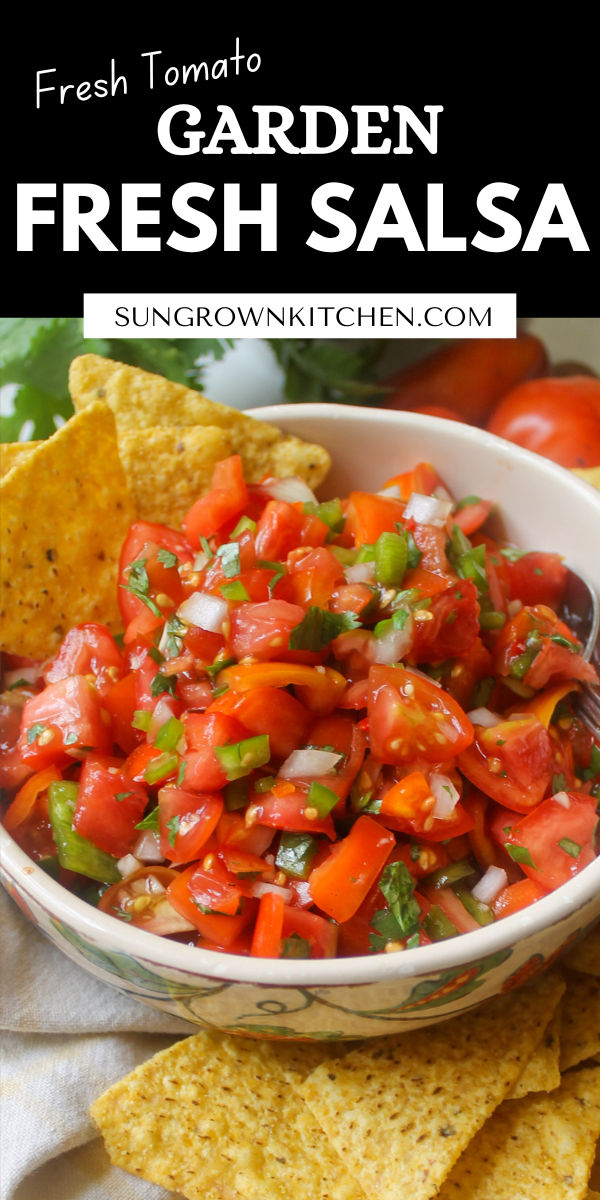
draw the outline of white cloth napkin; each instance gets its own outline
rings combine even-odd
[[[0,1193],[3,1200],[132,1200],[162,1200],[170,1194],[111,1166],[103,1144],[89,1118],[89,1106],[105,1089],[137,1065],[181,1037],[195,1032],[193,1025],[146,1006],[97,981],[63,955],[29,923],[0,886],[0,1028],[2,1032],[0,1139]]]

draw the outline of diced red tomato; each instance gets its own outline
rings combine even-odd
[[[509,885],[502,890],[490,904],[496,918],[506,917],[528,907],[549,893],[532,879],[521,879]]]
[[[236,743],[248,737],[249,733],[239,720],[224,713],[216,712],[201,714],[188,711],[184,716],[184,730],[188,748],[185,754],[185,766],[182,782],[186,787],[203,792],[219,791],[227,784],[227,774],[214,752],[214,746],[221,747],[229,743]]]
[[[527,715],[522,718],[504,721],[490,728],[475,726],[475,741],[459,754],[459,768],[471,782],[485,794],[506,807],[519,812],[526,812],[537,805],[547,790],[553,770],[552,745],[547,731],[536,717]]]
[[[357,546],[375,543],[383,531],[395,531],[396,523],[402,521],[405,505],[403,501],[364,492],[351,492],[346,513],[345,532],[352,537]]]
[[[123,770],[123,761],[115,758],[90,755],[83,764],[73,822],[73,827],[83,836],[108,853],[120,858],[129,852],[139,835],[136,825],[142,818],[148,799],[148,794],[144,788],[132,782]]]
[[[433,596],[430,607],[414,611],[415,636],[409,659],[415,663],[428,662],[438,662],[446,658],[467,656],[473,648],[479,636],[479,606],[477,590],[471,580],[460,580],[449,588]]]
[[[336,843],[331,849],[329,858],[311,872],[309,879],[312,896],[318,908],[339,922],[343,922],[355,914],[381,871],[395,844],[395,837],[370,817],[363,815],[356,822],[347,836]]]
[[[195,860],[206,845],[210,836],[216,828],[223,811],[223,800],[221,795],[207,793],[203,794],[179,788],[165,787],[160,790],[158,797],[160,849],[164,858],[176,863],[187,863]]]
[[[368,708],[370,741],[373,754],[381,761],[394,764],[404,764],[419,756],[433,762],[441,762],[453,758],[470,744],[473,738],[473,727],[463,711],[448,693],[420,675],[400,667],[372,666],[369,675],[370,692]]]
[[[566,882],[594,860],[597,851],[596,836],[598,823],[597,802],[594,797],[575,792],[562,792],[545,800],[513,826],[507,837],[509,852],[527,876],[542,887],[551,890]]]
[[[270,747],[273,758],[285,758],[296,748],[306,741],[312,717],[306,708],[287,691],[272,687],[259,686],[247,692],[240,693],[230,690],[213,702],[210,711],[218,711],[237,717],[251,736],[268,733],[270,740]]]
[[[44,679],[46,684],[56,682],[70,675],[92,676],[94,684],[100,696],[104,698],[124,672],[123,657],[107,627],[100,624],[89,623],[76,626],[67,633],[56,656],[44,669]]]
[[[213,471],[210,491],[195,502],[182,522],[184,532],[192,546],[199,546],[201,537],[207,538],[216,533],[225,525],[242,515],[248,498],[247,488],[243,477],[242,462],[239,455],[233,455],[227,459],[217,463]]]
[[[52,764],[64,766],[85,751],[110,752],[112,745],[109,715],[103,712],[97,692],[82,675],[74,675],[48,685],[42,692],[28,700],[23,707],[18,747],[22,760],[36,769]]]

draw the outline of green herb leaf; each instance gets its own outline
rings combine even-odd
[[[175,675],[166,676],[158,672],[152,680],[150,687],[150,695],[154,698],[166,693],[174,697],[175,693],[177,680]]]
[[[387,909],[377,911],[371,921],[371,925],[378,933],[370,935],[370,944],[373,949],[383,949],[388,941],[404,940],[418,932],[420,909],[414,895],[414,882],[405,864],[400,861],[386,865],[379,882],[379,887],[388,903]]]
[[[565,837],[558,842],[559,847],[566,853],[573,858],[577,858],[581,852],[582,848],[581,846],[571,839]]]
[[[307,959],[311,957],[311,950],[309,940],[302,938],[298,933],[292,933],[289,938],[282,939],[280,957],[287,958]]]
[[[46,728],[43,724],[35,723],[28,728],[26,738],[28,746],[33,744],[33,743]]]
[[[176,566],[178,562],[178,559],[176,554],[162,547],[158,551],[157,557],[159,562],[167,568],[172,568]]]
[[[142,818],[142,821],[138,821],[136,829],[152,829],[152,832],[158,833],[158,804],[156,808],[146,813],[145,817]]]
[[[239,542],[229,542],[221,545],[216,552],[216,556],[220,558],[223,571],[227,578],[231,578],[239,574],[241,570]]]
[[[167,820],[166,825],[168,832],[168,842],[171,848],[174,848],[177,835],[178,834],[181,817],[180,815],[175,815]]]
[[[505,848],[512,860],[518,863],[523,863],[535,869],[537,869],[535,864],[532,859],[530,852],[526,847],[519,845],[514,845],[509,843],[505,843]]]
[[[311,606],[307,609],[304,619],[290,632],[288,645],[289,649],[319,651],[337,637],[340,633],[360,627],[360,619],[355,613],[349,612],[335,614],[315,606]]]

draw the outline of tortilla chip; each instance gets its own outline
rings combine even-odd
[[[600,1054],[600,979],[570,971],[567,975],[567,989],[563,1000],[560,1036],[560,1066],[562,1071]]]
[[[112,1162],[146,1179],[197,1200],[240,1196],[247,1200],[362,1200],[362,1194],[291,1084],[291,1079],[301,1080],[330,1054],[329,1048],[310,1044],[270,1043],[201,1032],[156,1055],[110,1089],[93,1104],[91,1114],[103,1136]]]
[[[586,1200],[600,1200],[600,1193],[597,1192],[590,1189],[587,1190],[586,1196]]]
[[[77,402],[75,406],[77,410],[94,401],[106,399],[105,386],[108,380],[123,364],[94,354],[87,354],[76,358],[70,363],[68,384],[70,393],[74,402],[77,395]]]
[[[69,627],[82,621],[102,621],[116,631],[120,626],[116,592],[117,567],[120,549],[134,514],[117,448],[113,415],[105,404],[95,402],[18,462],[0,482],[0,575],[2,579],[2,599],[0,603],[0,649],[42,660],[55,652]]]
[[[559,1003],[540,1042],[509,1095],[508,1099],[519,1099],[532,1092],[542,1091],[549,1092],[560,1086],[561,1078],[559,1064],[560,1048],[561,1005]]]
[[[134,505],[139,518],[178,527],[190,507],[201,494],[209,489],[215,463],[231,454],[231,443],[225,430],[212,426],[198,427],[155,426],[121,434],[119,441],[119,449]]]
[[[565,1076],[561,1088],[549,1095],[539,1094],[502,1105],[480,1131],[464,1153],[439,1193],[439,1200],[578,1200],[584,1200],[597,1137],[600,1132],[600,1069],[593,1068]]]
[[[4,476],[16,463],[21,461],[28,456],[32,449],[40,445],[40,441],[30,441],[28,442],[13,442],[0,444],[0,477]]]
[[[596,488],[600,489],[600,466],[588,468],[573,468],[573,471],[583,479]]]
[[[591,1170],[589,1181],[590,1187],[599,1191],[600,1191],[600,1140],[596,1146],[594,1159]]]
[[[473,1136],[508,1093],[539,1042],[563,990],[562,978],[550,973],[531,986],[492,1000],[479,1008],[431,1028],[369,1042],[339,1061],[320,1065],[298,1089],[342,1159],[367,1196],[380,1200],[397,1200],[401,1194],[413,1200],[431,1200]]]
[[[565,966],[574,970],[600,977],[600,925],[598,925],[586,935],[584,939],[572,948],[562,960]]]
[[[69,387],[76,410],[80,410],[100,395],[114,411],[118,437],[143,428],[162,425],[218,427],[228,435],[231,443],[231,451],[241,454],[246,482],[254,483],[270,474],[299,474],[311,488],[316,488],[323,480],[330,466],[330,456],[324,448],[281,433],[274,426],[244,414],[238,410],[208,400],[197,391],[137,368],[88,355],[74,360],[70,368]]]

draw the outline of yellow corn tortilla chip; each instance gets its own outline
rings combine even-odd
[[[597,1192],[590,1189],[587,1190],[586,1196],[586,1200],[600,1200],[600,1193]]]
[[[597,1137],[600,1132],[600,1069],[593,1068],[567,1075],[558,1090],[548,1095],[540,1094],[502,1105],[483,1127],[466,1150],[439,1192],[439,1200],[584,1200]]]
[[[97,402],[67,422],[61,429],[26,455],[0,482],[0,649],[42,659],[53,653],[69,628],[80,621],[102,621],[116,631],[120,626],[116,594],[117,568],[121,545],[134,515],[117,446],[113,414],[107,406]]]
[[[4,476],[16,463],[21,461],[34,449],[41,444],[39,441],[31,441],[27,442],[13,442],[0,444],[0,477]]]
[[[510,1093],[508,1099],[519,1099],[533,1092],[542,1091],[549,1092],[560,1086],[561,1078],[559,1064],[560,1048],[561,1005],[559,1003],[539,1044]]]
[[[562,1071],[600,1054],[600,979],[570,971],[567,975],[567,987],[563,1001],[560,1036],[560,1066]]]
[[[91,355],[74,359],[70,369],[69,387],[76,410],[80,410],[97,397],[104,399],[114,412],[119,437],[143,428],[161,425],[219,427],[230,437],[232,451],[241,454],[246,481],[253,483],[270,474],[299,474],[311,488],[316,488],[323,480],[330,466],[330,456],[324,448],[282,433],[272,425],[244,414],[238,410],[208,400],[197,391],[142,370]]]
[[[197,498],[209,489],[215,463],[231,454],[231,443],[226,431],[214,426],[198,427],[155,426],[121,434],[119,441],[119,449],[134,505],[139,518],[178,527],[186,513]]]
[[[534,985],[492,1000],[483,1006],[440,1025],[367,1043],[338,1062],[321,1064],[298,1088],[342,1160],[370,1199],[397,1200],[400,1195],[415,1200],[431,1200],[474,1134],[508,1093],[540,1040],[564,988],[561,978],[554,973],[541,978]]]
[[[588,468],[573,468],[573,471],[583,479],[596,488],[600,489],[600,466]]]
[[[362,1200],[362,1193],[330,1145],[320,1127],[291,1086],[291,1079],[303,1079],[309,1070],[327,1058],[330,1050],[317,1044],[270,1043],[201,1032],[156,1055],[110,1089],[93,1104],[91,1114],[103,1136],[112,1162],[146,1179],[197,1200],[222,1200],[222,1196],[259,1200]]]
[[[569,951],[562,961],[568,968],[596,976],[600,976],[600,925],[597,925],[586,937]]]
[[[593,1162],[590,1175],[589,1182],[590,1187],[596,1190],[600,1191],[600,1141],[598,1141],[596,1145],[594,1161]]]
[[[108,380],[123,364],[98,355],[89,354],[78,357],[71,361],[69,370],[69,390],[75,404],[75,395],[78,401],[75,406],[78,410],[85,405],[95,401],[106,399],[105,386]]]

